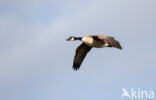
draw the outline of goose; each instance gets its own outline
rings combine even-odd
[[[73,65],[73,69],[76,70],[78,70],[80,67],[85,57],[89,51],[93,48],[99,48],[110,47],[114,47],[119,49],[123,49],[122,48],[120,44],[117,40],[113,39],[115,38],[111,36],[97,35],[90,35],[82,37],[78,37],[70,36],[71,37],[67,38],[67,41],[73,41],[78,40],[82,41],[82,44],[81,45],[77,47],[75,54]]]

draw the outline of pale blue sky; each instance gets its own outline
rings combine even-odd
[[[120,96],[122,92],[121,90],[123,87],[127,89],[134,88],[139,88],[142,90],[152,90],[156,92],[156,72],[156,49],[155,45],[156,41],[156,0],[78,0],[36,0],[1,0],[0,3],[0,100],[122,100],[129,100]],[[64,41],[70,36],[84,36],[90,34],[100,34],[114,36],[120,42],[123,47],[123,51],[115,48],[92,49],[87,56],[78,72],[72,70],[72,65],[75,49],[82,43],[78,41],[72,42]]]

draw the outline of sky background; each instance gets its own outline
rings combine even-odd
[[[156,0],[0,0],[0,100],[123,100],[130,100],[126,98],[121,98],[122,88],[129,90],[132,88],[144,90],[152,90],[156,92],[156,49]],[[79,71],[73,71],[72,66],[76,48],[82,43],[80,41],[70,42],[65,40],[70,36],[85,36],[91,34],[100,34],[114,36],[121,44],[124,50],[121,50],[114,48],[92,49],[88,54]]]

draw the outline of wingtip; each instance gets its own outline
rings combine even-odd
[[[79,70],[77,68],[73,68],[74,72],[75,71]]]
[[[116,47],[121,50],[123,49],[121,45],[120,44]]]
[[[81,67],[76,64],[73,65],[73,70],[75,71],[79,70],[79,67]]]
[[[74,67],[73,66],[73,70],[76,71],[80,68]]]
[[[118,49],[122,50],[124,48],[121,47]]]

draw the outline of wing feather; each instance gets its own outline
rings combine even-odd
[[[105,40],[103,41],[108,43],[110,47],[115,47],[121,49],[122,49],[121,45],[120,44],[117,40],[114,39],[114,37],[108,36],[99,35],[98,38],[103,40]]]
[[[80,67],[80,66],[88,52],[90,51],[92,47],[87,46],[85,43],[83,43],[76,49],[76,53],[74,59],[73,68],[74,70],[78,70]]]

